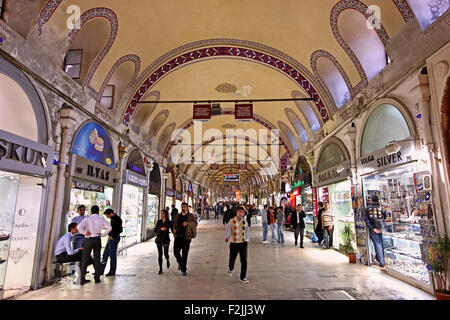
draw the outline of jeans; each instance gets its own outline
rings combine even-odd
[[[164,244],[166,245],[161,244],[157,244],[158,254],[158,261],[160,269],[160,271],[162,271],[163,253],[164,250],[164,255],[169,265],[169,244]]]
[[[263,230],[263,241],[266,241],[267,239],[268,230],[268,226],[267,222],[263,222],[262,224]]]
[[[298,223],[297,228],[294,229],[295,246],[296,244],[297,246],[297,240],[300,233],[300,245],[303,245],[304,234],[304,230],[306,229],[300,227],[300,223],[299,225]]]
[[[383,246],[383,242],[382,233],[378,234],[370,230],[369,229],[370,237],[371,238],[375,249],[376,257],[376,258],[382,268],[385,264]]]
[[[330,227],[326,226],[324,227],[325,229],[326,234],[327,232],[328,238],[328,248],[332,248],[333,246],[333,239],[334,227],[333,225],[331,230],[327,229]]]
[[[83,243],[85,238],[82,234],[75,234],[72,241],[73,248],[74,250],[83,247]],[[75,265],[75,262],[72,262],[71,265]]]
[[[120,236],[118,236],[112,240],[108,239],[105,249],[103,253],[101,264],[102,264],[102,269],[101,273],[103,274],[107,264],[108,256],[110,259],[110,269],[109,273],[111,274],[115,274],[117,265],[117,253],[118,245],[120,241]]]
[[[284,236],[282,228],[283,228],[283,224],[281,223],[279,224],[277,224],[278,242],[278,243],[282,243],[286,242],[284,240]]]
[[[272,237],[272,241],[275,241],[276,239],[275,232],[276,234],[275,229],[275,223],[269,225],[271,231]]]
[[[96,237],[94,238],[86,238],[83,244],[83,250],[81,268],[81,273],[80,277],[81,281],[85,281],[86,270],[89,263],[89,259],[92,250],[94,253],[94,268],[95,270],[94,279],[100,279],[101,271],[101,263],[100,259],[101,251],[101,237]]]
[[[174,246],[174,255],[176,258],[182,272],[186,272],[187,270],[187,263],[188,255],[190,247],[191,240],[183,237],[175,237]]]
[[[236,258],[239,252],[241,267],[240,279],[243,280],[246,278],[247,266],[247,246],[248,248],[247,242],[242,242],[244,243],[230,243],[229,269],[231,271],[233,271]]]

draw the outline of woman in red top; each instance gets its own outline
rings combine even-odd
[[[275,229],[275,225],[276,221],[274,211],[272,207],[270,207],[268,211],[268,221],[269,227],[271,231],[272,237],[272,242],[276,242]]]

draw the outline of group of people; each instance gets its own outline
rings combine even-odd
[[[110,259],[110,271],[104,276],[115,276],[117,265],[117,250],[120,239],[120,235],[123,231],[122,222],[121,218],[110,208],[106,209],[104,214],[110,221],[110,223],[103,217],[99,215],[100,210],[97,205],[92,206],[90,216],[86,216],[86,209],[84,205],[80,205],[77,209],[78,216],[74,217],[68,227],[68,232],[61,237],[57,242],[54,253],[57,263],[64,263],[69,262],[74,263],[79,262],[81,266],[80,269],[80,286],[91,281],[85,278],[88,265],[93,264],[95,271],[94,277],[95,283],[101,283],[100,276],[104,274],[108,259]],[[102,257],[100,258],[102,245],[101,238],[107,236],[109,237]],[[90,257],[92,252],[94,257]]]

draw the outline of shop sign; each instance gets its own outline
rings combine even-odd
[[[343,180],[351,176],[350,163],[351,162],[347,161],[330,169],[314,174],[314,182],[316,187],[318,187],[336,182]]]
[[[103,165],[80,156],[73,154],[71,161],[71,175],[78,178],[85,180],[96,182],[107,185],[114,186],[116,182],[116,174],[115,170]]]
[[[396,143],[400,145],[400,149],[395,153],[387,155],[384,148],[373,153],[367,155],[358,159],[357,163],[358,165],[358,172],[362,174],[384,169],[406,163],[412,160],[412,155],[414,151],[412,141],[402,141]]]
[[[94,122],[88,122],[80,129],[74,140],[72,148],[72,153],[111,168],[115,168],[113,147],[107,131],[100,125]]]
[[[178,200],[182,200],[182,194],[180,192],[176,192],[176,199]]]
[[[75,180],[73,181],[72,182],[72,188],[75,189],[79,189],[89,191],[93,191],[103,193],[104,191],[104,187],[99,185],[88,182],[84,182]]]
[[[128,184],[144,188],[146,188],[148,185],[146,177],[133,172],[134,171],[127,170],[126,169],[124,173],[125,175],[125,184]]]
[[[295,196],[299,196],[300,194],[300,189],[299,188],[295,188],[294,190],[293,188],[292,195]]]
[[[53,149],[49,147],[16,135],[0,129],[0,168],[5,170],[26,173],[35,175],[44,176],[51,171],[53,160],[52,158],[54,153]]]
[[[317,189],[314,187],[313,189],[312,187],[313,203],[314,216],[317,217],[318,212],[318,208],[317,193]]]
[[[174,191],[173,191],[169,189],[166,190],[166,195],[170,197],[173,197],[175,195]]]

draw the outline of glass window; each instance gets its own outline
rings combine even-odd
[[[435,21],[449,9],[450,5],[450,0],[408,0],[409,4],[415,15],[422,30],[426,29]]]
[[[158,219],[159,213],[159,197],[156,195],[149,194],[148,197],[147,213],[146,228],[149,229],[154,228]]]
[[[82,49],[77,49],[75,50],[69,50],[67,53],[64,63],[64,71],[73,79],[79,79],[80,77],[81,69],[82,53]]]
[[[394,106],[390,104],[382,104],[372,111],[365,125],[361,145],[361,156],[367,155],[383,148],[391,142],[396,141],[400,141],[409,138],[411,134],[409,127],[402,113]]]
[[[329,143],[323,150],[320,156],[319,162],[318,163],[317,172],[321,172],[322,171],[330,168],[339,164],[345,160],[345,156],[342,151],[340,147],[335,143]]]
[[[144,189],[129,185],[124,185],[123,188],[122,209],[120,213],[121,218],[123,222],[123,229],[124,231],[122,235],[126,236],[125,242],[127,246],[140,242],[141,238],[141,233],[143,209],[143,203]]]
[[[103,94],[101,101],[102,104],[112,110],[114,101],[114,96],[115,86],[113,85],[107,85]]]

